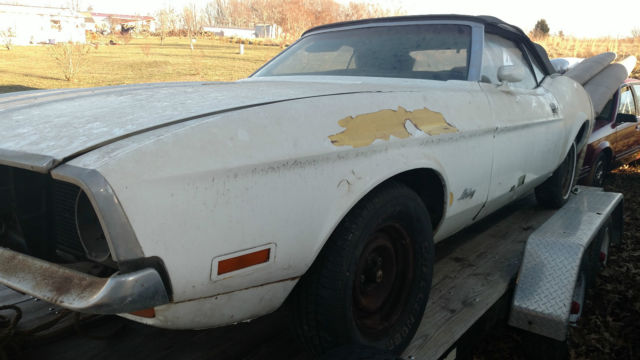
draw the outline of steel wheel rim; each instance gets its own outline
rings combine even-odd
[[[383,337],[397,322],[406,304],[413,277],[413,270],[414,266],[412,240],[403,227],[396,223],[392,223],[381,226],[371,234],[365,245],[357,263],[353,289],[353,313],[356,325],[364,336],[374,340]]]

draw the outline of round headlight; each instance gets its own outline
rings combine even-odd
[[[82,190],[78,195],[76,202],[75,215],[78,234],[82,245],[88,258],[98,262],[103,262],[109,259],[110,251],[104,233],[97,215],[89,199]]]

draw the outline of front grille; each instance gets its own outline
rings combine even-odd
[[[75,215],[75,208],[76,200],[81,189],[75,185],[69,183],[58,181],[53,181],[53,186],[52,199],[54,236],[57,249],[70,254],[80,257],[84,257],[85,252],[79,238],[76,226]]]
[[[75,222],[75,206],[77,197],[81,190],[78,186],[52,179],[48,174],[42,174],[22,169],[0,165],[0,246],[5,246],[24,253],[47,260],[54,261],[58,258],[57,254],[62,252],[72,256],[79,260],[86,260],[85,252],[78,235]]]

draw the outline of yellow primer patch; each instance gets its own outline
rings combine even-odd
[[[454,198],[454,194],[451,192],[450,191],[449,198],[449,206],[452,206]]]
[[[391,135],[402,139],[407,138],[411,135],[404,125],[408,120],[418,129],[429,135],[436,135],[457,132],[457,128],[446,122],[441,113],[432,111],[427,108],[409,111],[400,106],[396,110],[388,109],[356,116],[349,116],[338,121],[339,125],[346,129],[342,132],[329,136],[332,143],[337,146],[353,146],[354,148],[367,146],[373,143],[377,139],[389,141]]]

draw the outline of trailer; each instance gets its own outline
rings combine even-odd
[[[567,327],[576,324],[581,316],[586,290],[594,281],[596,274],[606,263],[610,244],[621,241],[623,195],[594,188],[577,186],[567,204],[559,210],[545,210],[538,206],[532,196],[522,199],[439,244],[431,294],[421,325],[413,340],[403,354],[405,359],[463,359],[469,357],[474,340],[492,324],[505,321],[524,332],[533,358],[566,356]],[[63,310],[4,288],[0,292],[0,314],[8,320],[0,323],[0,353],[10,351],[11,336],[21,335],[22,354],[25,358],[94,359],[119,357],[126,358],[126,354],[144,354],[151,359],[179,357],[193,359],[216,357],[232,359],[243,358],[259,359],[276,358],[303,359],[311,358],[294,340],[287,328],[286,311],[282,310],[254,321],[222,328],[198,331],[173,331],[144,326],[118,317],[64,316]],[[114,330],[125,331],[117,340],[95,339]],[[30,341],[25,334],[39,326],[43,329],[38,341]],[[14,324],[10,306],[22,308],[22,319]]]

